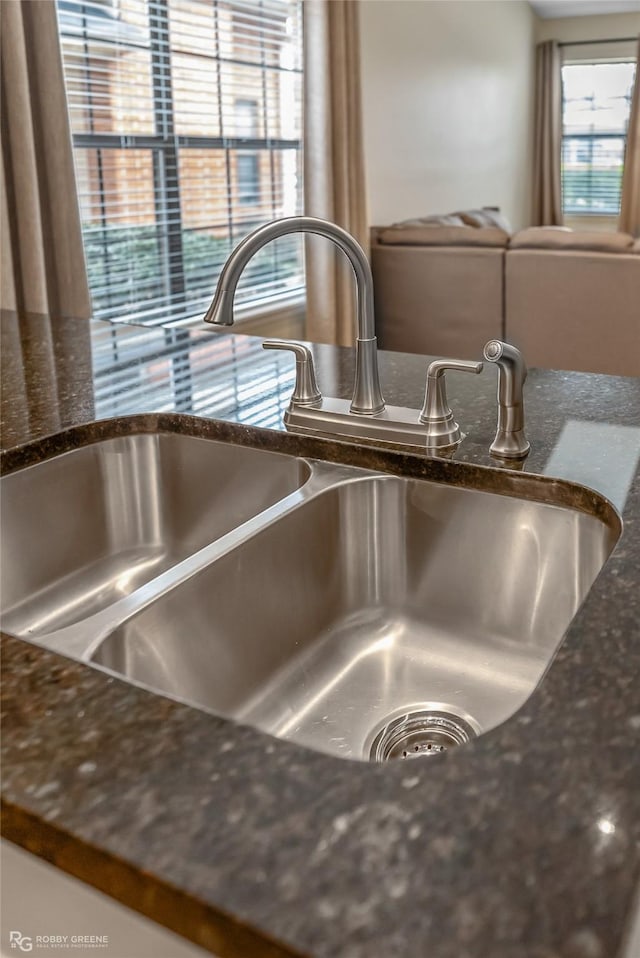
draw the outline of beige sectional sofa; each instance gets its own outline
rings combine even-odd
[[[640,376],[640,243],[627,234],[574,232],[563,228],[527,229],[512,236],[498,212],[485,210],[420,219],[372,230],[371,255],[375,289],[377,331],[381,346],[386,349],[470,358],[479,356],[487,339],[501,337],[521,348],[529,366]]]

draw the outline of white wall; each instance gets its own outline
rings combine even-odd
[[[371,224],[382,224],[409,217],[486,205],[499,206],[517,229],[530,223],[533,65],[536,19],[526,0],[362,0],[360,9],[365,153]]]
[[[553,19],[538,19],[536,26],[536,41],[540,42],[550,39],[555,39],[562,42],[627,38],[634,37],[640,33],[640,14],[609,14],[607,15]]]

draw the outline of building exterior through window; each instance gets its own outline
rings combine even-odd
[[[199,321],[212,296],[221,267],[233,247],[250,231],[266,221],[302,212],[302,14],[299,0],[57,0],[86,255],[95,317],[116,321],[126,319],[149,324],[187,324]],[[235,299],[240,312],[301,298],[304,280],[301,238],[292,235],[270,245],[248,266]]]

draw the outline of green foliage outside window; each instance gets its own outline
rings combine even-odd
[[[130,308],[165,294],[165,280],[162,271],[162,261],[159,232],[154,226],[140,226],[104,229],[101,225],[90,224],[84,226],[84,239],[89,281],[92,292],[94,312]],[[202,308],[199,301],[211,297],[221,268],[237,241],[185,229],[182,233],[182,252],[186,292],[194,302],[194,309]],[[240,289],[248,285],[256,286],[273,275],[277,263],[279,280],[284,288],[287,278],[299,275],[301,266],[299,248],[290,242],[284,247],[271,244],[258,254],[243,273]]]

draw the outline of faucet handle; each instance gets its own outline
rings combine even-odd
[[[427,446],[440,447],[455,445],[463,439],[459,426],[455,421],[447,400],[445,374],[447,370],[477,373],[481,373],[484,363],[445,359],[433,361],[428,368],[424,405],[420,414],[420,421],[428,426],[427,435]]]
[[[277,340],[263,342],[263,349],[288,350],[294,353],[296,358],[296,378],[294,390],[291,399],[291,404],[298,406],[311,406],[319,404],[323,398],[317,386],[313,358],[310,349],[302,344]]]

